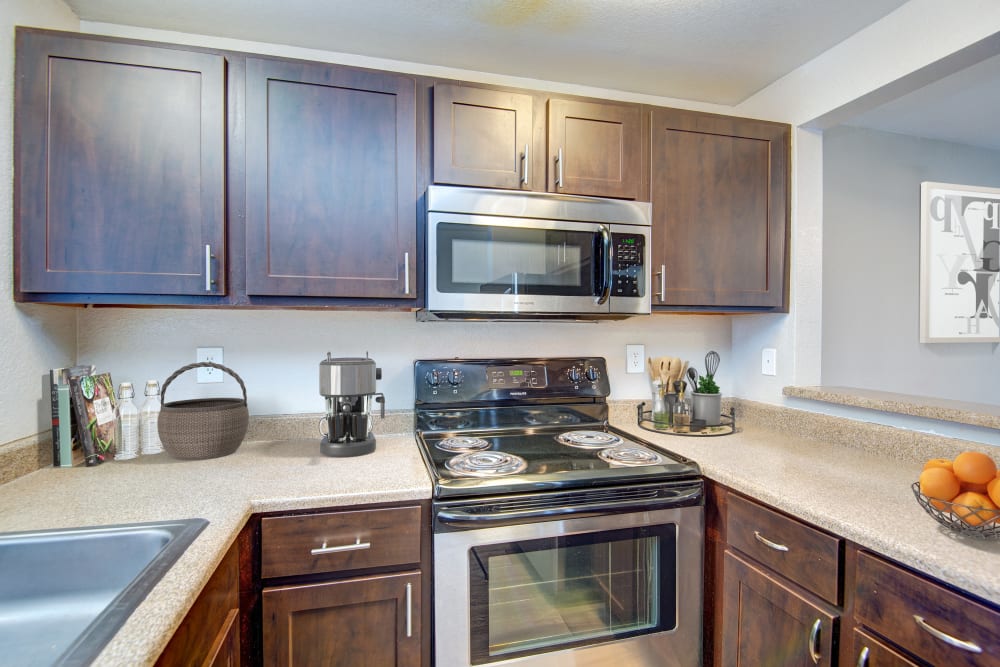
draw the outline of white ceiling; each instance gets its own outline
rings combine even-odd
[[[83,21],[111,23],[271,43],[560,82],[733,106],[904,4],[902,0],[361,0],[65,0]],[[976,65],[847,121],[853,125],[1000,150],[1000,56]]]
[[[905,3],[901,0],[473,0],[65,0],[82,20],[112,23],[281,44],[584,85],[733,106]]]

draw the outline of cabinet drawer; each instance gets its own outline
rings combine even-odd
[[[847,665],[862,667],[921,667],[917,664],[893,648],[860,629],[856,628],[853,631],[853,652]]]
[[[419,563],[421,514],[419,506],[408,507],[350,511],[292,516],[266,517],[261,520],[261,578],[280,577]]]
[[[833,604],[841,604],[841,569],[844,541],[736,495],[728,494],[727,540],[730,545],[751,556],[785,577]]]
[[[863,551],[858,557],[855,609],[856,620],[923,660],[935,665],[964,666],[1000,666],[1000,637],[995,630],[1000,624],[999,612]]]

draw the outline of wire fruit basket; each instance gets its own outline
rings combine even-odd
[[[182,367],[173,373],[164,383],[161,394],[162,405],[158,423],[158,430],[163,447],[171,456],[181,459],[207,459],[229,455],[236,451],[245,436],[249,420],[246,388],[242,379],[228,367],[211,362],[201,362]],[[211,367],[227,373],[237,381],[243,393],[242,398],[212,398],[165,402],[166,391],[171,382],[184,372],[201,367]]]
[[[927,497],[920,492],[920,482],[913,482],[911,488],[918,502],[925,511],[941,524],[955,531],[981,538],[995,538],[1000,537],[1000,510],[975,507]]]

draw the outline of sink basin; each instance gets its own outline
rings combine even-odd
[[[25,666],[42,665],[84,665],[92,661],[132,612],[208,523],[204,518],[174,521],[0,534],[0,644],[3,663]]]

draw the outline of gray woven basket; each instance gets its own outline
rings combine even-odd
[[[211,362],[201,362],[184,366],[175,372],[164,382],[161,393],[161,411],[158,422],[158,431],[163,447],[171,456],[181,459],[209,459],[228,455],[236,451],[245,436],[248,424],[247,394],[244,382],[234,371],[222,365]],[[166,391],[171,382],[184,372],[201,367],[215,368],[232,376],[239,384],[243,393],[243,398],[215,398],[165,402]]]

